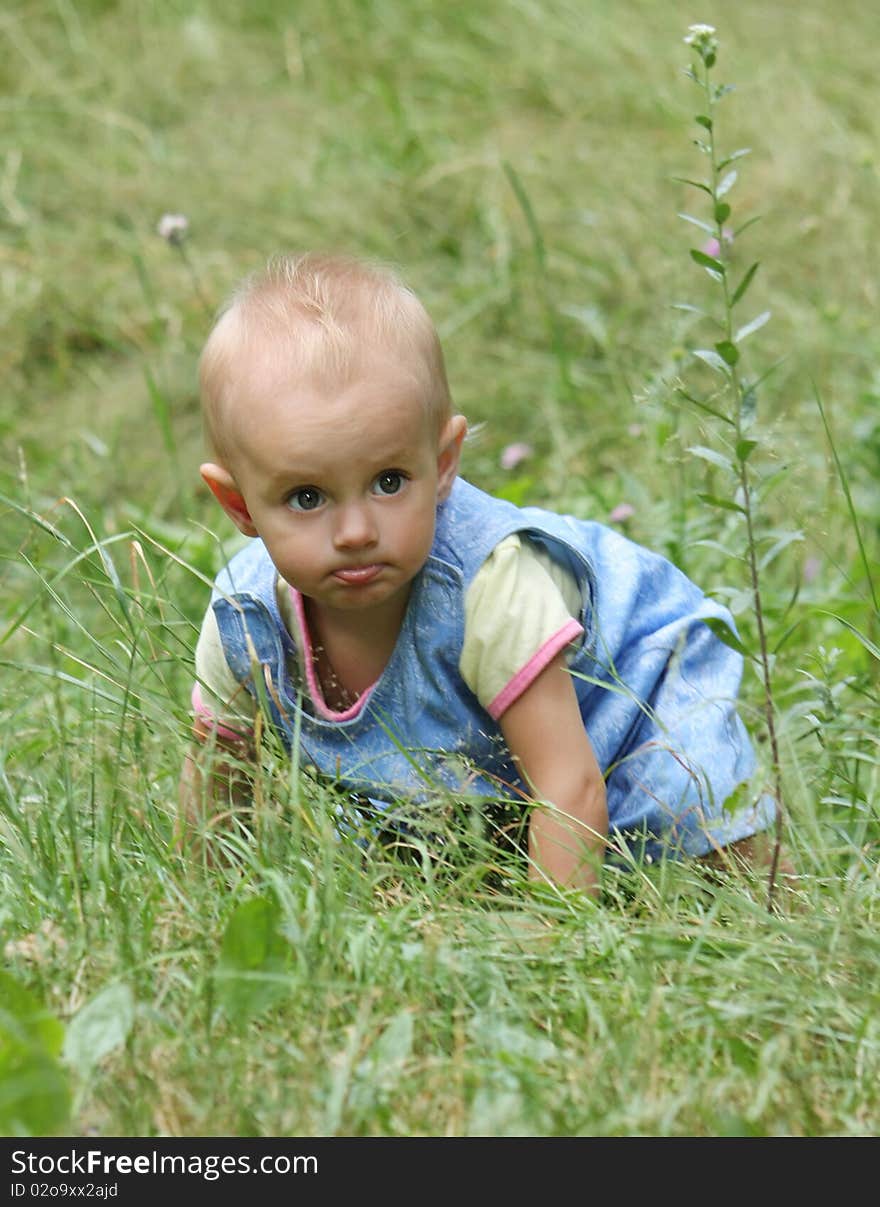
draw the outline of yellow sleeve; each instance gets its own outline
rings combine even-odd
[[[213,607],[209,607],[206,612],[196,647],[195,656],[196,681],[192,693],[192,706],[196,718],[222,736],[239,736],[253,731],[256,705],[252,695],[237,681],[226,661]]]
[[[214,611],[210,606],[205,615],[195,651],[196,682],[192,694],[192,703],[195,716],[221,736],[236,737],[253,731],[256,703],[252,695],[235,678],[226,660]],[[295,678],[301,674],[295,615],[289,587],[279,576],[276,582],[276,594],[280,613],[296,650],[296,655],[289,669]]]
[[[459,667],[463,680],[496,721],[525,690],[552,659],[582,634],[580,590],[572,575],[534,544],[515,534],[500,542],[473,579],[465,598],[465,633]]]

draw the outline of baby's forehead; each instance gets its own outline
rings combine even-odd
[[[301,349],[289,348],[268,341],[262,346],[244,350],[234,373],[230,396],[239,398],[246,406],[268,398],[286,397],[293,405],[302,400],[330,400],[357,386],[375,386],[377,391],[389,390],[402,406],[409,403],[416,408],[424,404],[425,375],[414,357],[401,356],[397,350],[366,348],[345,356],[304,356]]]
[[[297,358],[278,354],[278,350],[270,348],[255,355],[253,349],[240,363],[225,400],[221,422],[232,439],[242,438],[257,425],[266,430],[286,428],[293,422],[304,422],[313,428],[338,425],[348,398],[358,399],[354,413],[360,421],[380,411],[386,416],[395,416],[403,423],[410,419],[427,420],[431,418],[431,408],[424,378],[407,360],[369,351],[342,366],[324,361],[302,365]]]
[[[356,376],[348,386],[335,389],[296,379],[283,381],[279,390],[247,403],[242,401],[231,411],[224,435],[226,462],[234,472],[260,477],[270,486],[287,484],[293,478],[324,483],[342,472],[371,475],[390,464],[403,469],[419,463],[436,447],[437,430],[424,398],[409,379]]]
[[[329,321],[325,323],[289,310],[256,313],[241,301],[219,318],[202,359],[203,404],[209,438],[217,450],[229,457],[236,442],[260,423],[288,424],[299,405],[330,403],[345,392],[357,391],[369,408],[386,396],[429,417],[437,427],[448,410],[448,395],[441,360],[439,366],[422,336],[403,325],[364,326]]]

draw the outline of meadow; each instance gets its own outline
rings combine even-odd
[[[874,11],[853,0],[687,5],[671,0],[490,0],[472,5],[415,0],[15,0],[0,16],[1,226],[0,559],[0,1134],[132,1136],[874,1136],[880,1122],[880,706],[877,669],[880,658],[880,349],[876,231],[880,174]],[[225,857],[207,866],[174,848],[177,783],[189,738],[193,651],[211,580],[240,538],[204,490],[195,364],[213,314],[237,281],[276,250],[335,248],[394,262],[423,298],[443,337],[454,400],[474,428],[462,461],[466,478],[508,498],[600,520],[668,556],[733,609],[747,656],[742,706],[768,783],[781,782],[785,849],[799,875],[769,895],[766,875],[670,863],[609,868],[600,902],[529,881],[515,847],[497,841],[492,816],[451,803],[443,843],[417,845],[406,860],[338,838],[338,797],[265,746],[254,816],[217,841]],[[727,152],[749,148],[720,196],[683,183],[705,171],[703,111],[684,35],[695,20],[718,27],[717,81],[736,85],[719,105],[715,133]],[[754,262],[734,351],[698,311],[719,311],[719,276],[743,282]],[[736,424],[722,408],[738,344],[744,379]],[[157,233],[163,214],[185,215],[187,234],[170,240]],[[764,646],[755,611],[753,569],[759,581]]]

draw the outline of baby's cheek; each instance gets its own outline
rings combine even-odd
[[[410,551],[412,559],[421,565],[428,558],[433,542],[433,524],[427,525],[423,523],[415,530],[410,533],[409,538]]]

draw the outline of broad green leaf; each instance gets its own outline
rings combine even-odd
[[[708,130],[712,130],[713,124],[712,119],[706,115],[701,114],[695,116],[695,121]]]
[[[697,457],[727,470],[733,473],[734,468],[730,459],[713,449],[702,446],[689,446],[686,451]]]
[[[743,296],[748,288],[759,266],[759,262],[754,262],[747,271],[732,295],[731,302],[731,306],[735,305]]]
[[[704,267],[711,269],[715,272],[721,274],[725,273],[725,266],[721,261],[697,249],[690,249],[691,258],[698,264]]]
[[[747,461],[758,442],[752,439],[745,438],[738,441],[736,445],[736,455],[739,461],[743,463]]]
[[[5,1045],[2,1024],[0,1022],[0,1133],[4,1136],[45,1136],[65,1130],[69,1120],[71,1107],[71,1092],[67,1074],[59,1063],[38,1049]]]
[[[729,204],[725,202],[717,202],[714,208],[714,216],[717,223],[720,224],[724,223],[730,215],[731,211],[731,208]]]
[[[64,1036],[64,1026],[46,1009],[39,1003],[38,999],[7,972],[0,970],[0,1022],[7,1027],[20,1032],[22,1042],[40,1048],[48,1055],[54,1057],[60,1055]]]
[[[769,320],[771,316],[771,311],[764,311],[738,330],[735,337],[737,342],[743,340],[764,326]]]
[[[712,495],[704,493],[699,493],[698,498],[709,505],[715,507],[730,511],[743,515],[745,514],[743,507],[731,500],[725,499]]]
[[[231,1019],[243,1021],[263,1011],[287,995],[289,990],[286,974],[292,961],[290,945],[280,932],[281,911],[276,901],[268,896],[254,898],[237,907],[229,920],[223,938],[215,978],[218,1001]]]
[[[32,994],[7,973],[0,971],[0,1134],[8,1137],[45,1136],[61,1131],[70,1123],[71,1095],[67,1073],[56,1059],[62,1046],[64,1026],[50,1014]]]
[[[703,623],[726,645],[733,649],[747,659],[753,658],[750,651],[745,647],[738,636],[725,621],[717,617],[703,618]]]
[[[719,355],[728,365],[732,366],[736,364],[739,358],[739,352],[735,344],[730,341],[724,340],[718,342],[714,345],[715,349]]]
[[[84,1078],[105,1056],[124,1045],[133,1027],[135,1016],[135,1000],[131,987],[122,981],[108,986],[87,1002],[70,1021],[65,1039],[63,1053],[64,1060]]]
[[[720,198],[726,195],[737,181],[737,173],[735,169],[727,173],[718,185],[716,192],[716,198]]]

